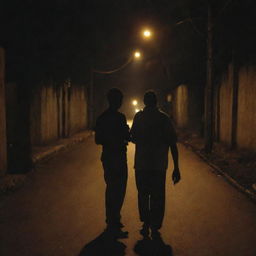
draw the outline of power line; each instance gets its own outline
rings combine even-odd
[[[103,71],[103,70],[92,69],[92,70],[94,73],[105,74],[111,74],[121,70],[127,66],[132,61],[133,57],[130,57],[127,62],[122,65],[119,67],[112,70]]]
[[[197,27],[194,23],[192,18],[190,17],[187,18],[178,22],[173,25],[176,26],[186,23],[184,22],[189,22],[192,26],[193,28],[201,37],[206,38],[206,37]]]

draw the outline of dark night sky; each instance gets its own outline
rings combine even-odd
[[[89,80],[88,71],[91,66],[103,69],[110,69],[116,67],[125,62],[134,48],[141,48],[144,53],[143,63],[138,65],[141,71],[136,81],[142,80],[148,82],[148,87],[154,87],[157,83],[161,83],[163,88],[175,86],[180,83],[203,84],[205,79],[206,51],[207,0],[178,0],[174,1],[164,0],[110,0],[106,1],[66,0],[38,1],[28,0],[8,0],[1,3],[1,33],[0,42],[7,48],[7,80],[17,80],[26,74],[38,81],[45,79],[63,80],[70,76],[73,81],[85,83]],[[234,45],[243,56],[255,56],[254,44],[255,38],[254,4],[252,0],[241,1],[237,0],[213,1],[215,44],[216,67],[225,67],[230,60],[230,50]],[[103,82],[107,79],[113,82],[126,83],[135,83],[131,75],[137,70],[132,64],[128,69],[108,78],[103,77]],[[139,33],[144,25],[151,27],[154,31],[154,39],[149,43],[142,42]],[[172,25],[177,22],[191,17],[194,23],[186,22],[178,26]],[[160,56],[169,73],[168,80],[159,60]],[[241,35],[245,40],[241,41]]]

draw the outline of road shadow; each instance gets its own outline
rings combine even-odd
[[[104,231],[97,237],[93,240],[84,246],[79,255],[80,256],[105,256],[103,255],[110,256],[124,256],[126,247],[125,244],[122,243],[116,239],[107,235]]]
[[[134,251],[137,255],[142,256],[173,256],[172,247],[169,245],[165,244],[161,237],[160,237],[157,239],[152,239],[148,237],[145,237],[141,240],[137,241],[137,242],[134,248]]]

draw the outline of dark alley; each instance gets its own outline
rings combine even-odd
[[[46,0],[42,1],[24,0],[1,1],[0,12],[0,256],[237,256],[256,256],[256,24],[255,20],[256,0],[92,0]]]

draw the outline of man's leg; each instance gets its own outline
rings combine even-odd
[[[128,172],[127,169],[127,163],[123,163],[120,169],[120,173],[117,174],[117,178],[115,179],[114,190],[114,199],[113,197],[114,202],[112,203],[114,203],[113,207],[116,224],[119,225],[120,223],[121,218],[121,214],[120,214],[123,204],[126,192]]]
[[[107,174],[105,174],[106,187],[105,196],[105,200],[106,218],[106,223],[109,225],[113,225],[113,224],[115,221],[116,217],[114,213],[115,213],[114,208],[114,204],[115,188],[114,190],[115,184],[111,180],[110,178],[106,178]]]
[[[145,170],[135,170],[136,180],[136,184],[138,192],[138,205],[140,217],[140,220],[146,224],[147,225],[149,225],[150,220],[150,216],[149,195],[149,188],[147,171]]]
[[[156,231],[160,229],[161,228],[164,216],[165,206],[165,186],[166,174],[166,170],[154,170],[154,171],[151,176],[151,188],[150,207],[151,229]]]
[[[103,162],[104,170],[104,176],[106,184],[105,200],[106,214],[106,222],[107,224],[112,226],[116,226],[120,225],[120,221],[121,217],[120,212],[123,204],[126,191],[127,179],[127,166],[126,162],[121,165],[123,166],[119,166],[119,169],[113,168],[108,168],[114,166],[108,166],[108,164]]]

